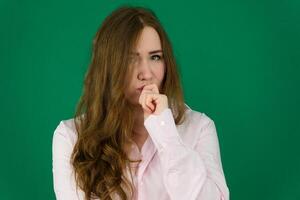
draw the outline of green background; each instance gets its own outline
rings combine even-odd
[[[300,0],[280,1],[253,0],[169,1],[150,0],[146,1],[78,1],[72,0],[33,1],[0,0],[0,42],[1,130],[0,148],[1,154],[0,177],[0,199],[54,199],[52,172],[51,148],[53,131],[61,120],[71,118],[81,93],[84,74],[89,63],[93,36],[103,20],[110,12],[123,3],[146,6],[154,10],[168,33],[180,68],[186,103],[195,110],[205,113],[215,121],[219,138],[224,171],[232,200],[270,199],[275,200],[293,200],[300,199],[300,159],[298,155],[300,148],[299,114],[300,90]]]

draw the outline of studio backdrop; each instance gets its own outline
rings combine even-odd
[[[91,58],[92,39],[106,16],[117,7],[125,4],[145,6],[155,11],[166,30],[172,43],[179,69],[184,92],[185,102],[193,109],[204,113],[214,120],[219,138],[223,167],[232,200],[251,200],[255,199],[290,200],[300,199],[300,116],[300,4],[300,0],[278,1],[265,0],[255,1],[251,0],[205,1],[169,1],[149,0],[145,1],[93,0],[86,1],[72,0],[29,0],[25,1],[9,0],[0,0],[0,44],[1,129],[0,150],[1,154],[0,177],[0,199],[6,200],[25,199],[55,199],[52,174],[52,138],[54,130],[61,120],[72,118],[82,90],[84,76]]]

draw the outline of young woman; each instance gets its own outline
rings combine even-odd
[[[214,121],[203,113],[193,110],[184,103],[182,90],[171,45],[167,35],[153,11],[143,7],[121,6],[110,14],[104,21],[93,41],[92,60],[84,82],[84,91],[77,108],[74,118],[61,121],[53,133],[53,167],[54,189],[56,198],[60,200],[108,199],[163,200],[229,200],[229,192],[223,172],[216,129]]]

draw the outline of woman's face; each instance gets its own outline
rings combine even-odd
[[[165,71],[165,65],[163,57],[162,49],[159,35],[153,27],[146,26],[142,31],[137,43],[136,49],[132,51],[131,55],[131,60],[130,64],[133,68],[133,74],[128,76],[131,77],[129,84],[125,92],[126,98],[133,104],[138,104],[139,97],[141,93],[143,86],[150,84],[156,84],[160,90],[161,88],[161,84],[164,77]]]

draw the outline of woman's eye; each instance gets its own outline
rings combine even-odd
[[[150,57],[154,60],[160,60],[161,58],[161,56],[159,55],[154,55]]]

